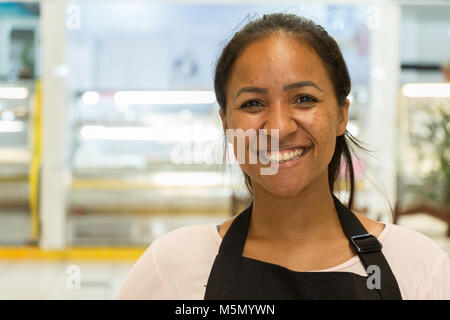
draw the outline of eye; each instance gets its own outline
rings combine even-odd
[[[251,100],[244,102],[241,106],[240,108],[250,108],[259,107],[261,105],[260,102],[259,102],[255,100]]]
[[[299,101],[302,104],[310,103],[314,103],[318,101],[317,99],[311,96],[307,95],[302,95],[296,98],[298,99],[295,101]]]

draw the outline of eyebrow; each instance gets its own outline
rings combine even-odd
[[[317,84],[312,81],[301,81],[299,82],[293,83],[285,86],[284,85],[283,90],[288,90],[292,88],[308,86],[311,86],[316,88],[320,91],[323,92],[323,91]]]
[[[285,85],[283,88],[284,91],[294,88],[309,86],[315,87],[317,89],[321,92],[323,92],[323,91],[317,84],[312,81],[300,81],[291,84]],[[264,88],[254,87],[242,87],[237,93],[234,99],[235,100],[241,93],[246,92],[250,92],[267,93],[268,89]]]
[[[266,93],[269,91],[265,88],[253,87],[242,87],[237,93],[234,99],[235,100],[241,93],[246,92],[255,92],[262,93]]]

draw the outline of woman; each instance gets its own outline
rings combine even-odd
[[[216,67],[215,90],[224,129],[268,129],[278,129],[279,152],[268,143],[267,156],[278,164],[278,173],[271,175],[262,175],[260,170],[266,165],[259,161],[255,164],[241,163],[247,185],[253,197],[251,205],[238,215],[215,228],[214,224],[201,225],[179,228],[154,241],[135,265],[126,279],[118,295],[119,299],[408,299],[450,299],[450,264],[448,255],[429,238],[414,231],[388,223],[383,224],[350,211],[353,198],[353,171],[346,130],[349,106],[350,80],[346,65],[336,43],[323,28],[308,20],[291,14],[271,14],[249,23],[235,35],[223,50]],[[333,196],[333,187],[342,159],[346,161],[351,184],[348,208]],[[254,151],[246,143],[246,155]],[[257,149],[257,154],[266,154],[265,150]]]

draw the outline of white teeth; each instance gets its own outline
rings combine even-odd
[[[294,159],[300,157],[305,153],[305,149],[304,148],[300,148],[293,151],[282,153],[277,152],[273,154],[268,153],[268,159],[275,161],[285,161]]]

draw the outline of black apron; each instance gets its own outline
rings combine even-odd
[[[366,269],[372,265],[378,265],[380,273],[380,288],[369,288],[368,281],[369,276],[363,276],[350,272],[337,271],[333,272],[297,272],[275,264],[265,262],[242,256],[243,251],[249,227],[253,202],[235,218],[224,237],[221,244],[210,273],[204,298],[206,300],[229,300],[250,299],[254,300],[277,299],[402,299],[397,282],[381,250],[382,247],[377,238],[369,234],[354,214],[333,195],[335,205],[343,230]]]

